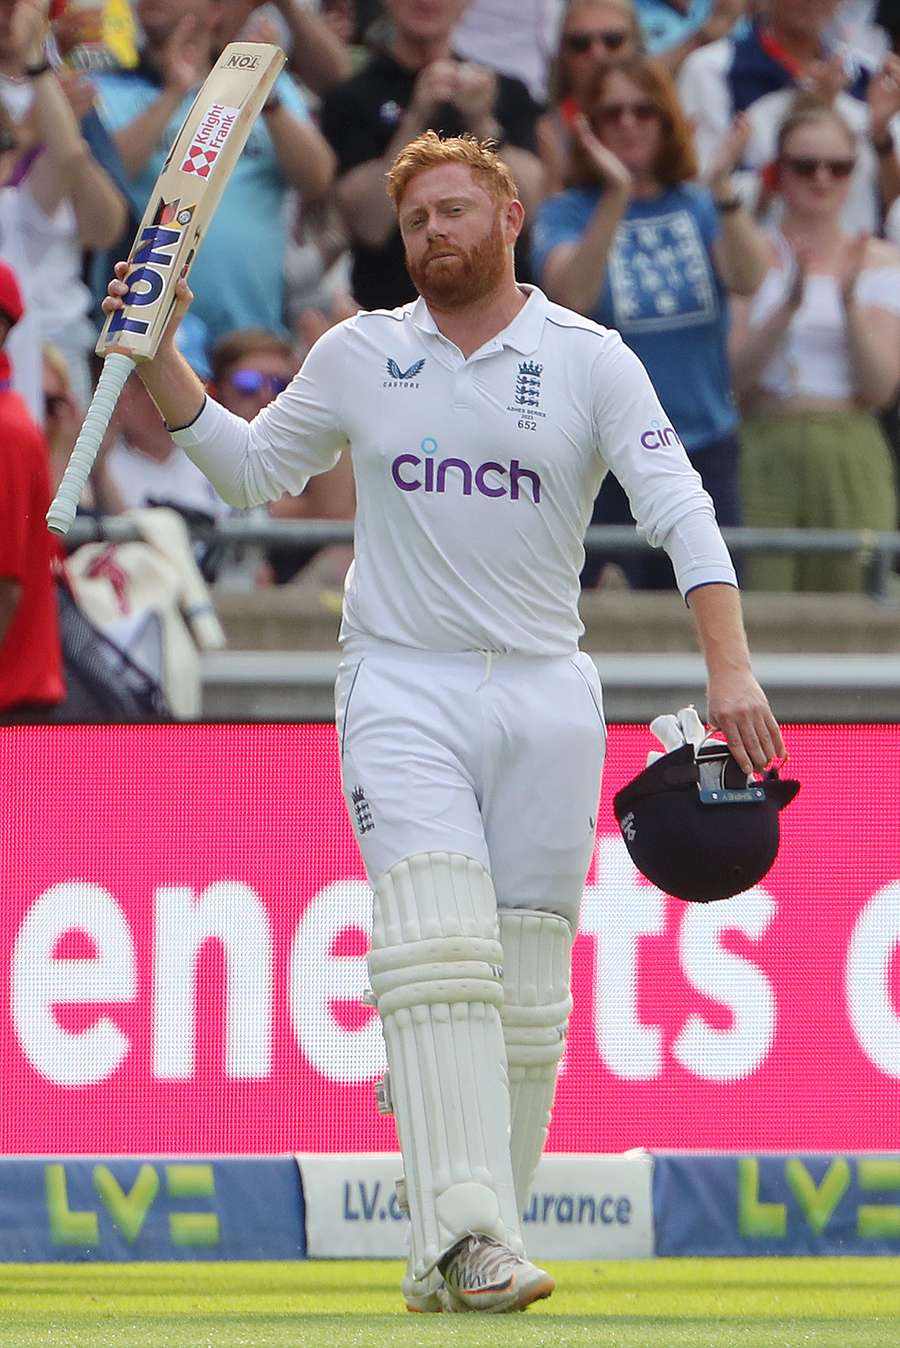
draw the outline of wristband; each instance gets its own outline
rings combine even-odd
[[[44,59],[44,61],[37,65],[26,65],[23,70],[24,76],[31,81],[52,70],[52,66],[48,60]]]
[[[714,199],[714,204],[718,212],[725,214],[734,212],[742,207],[743,203],[740,197],[736,195],[729,198],[723,199]]]

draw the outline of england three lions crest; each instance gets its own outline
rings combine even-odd
[[[532,361],[522,361],[518,365],[514,389],[514,403],[506,409],[520,415],[544,417],[545,413],[540,408],[542,389],[541,381],[543,370],[543,364]]]

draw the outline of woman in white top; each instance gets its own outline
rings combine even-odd
[[[731,344],[734,385],[746,414],[742,431],[742,486],[745,523],[758,526],[894,529],[897,523],[897,496],[890,454],[875,413],[890,402],[900,381],[900,251],[881,239],[844,234],[839,222],[854,166],[855,137],[836,111],[818,104],[799,103],[780,128],[776,174],[785,209],[780,234],[773,238],[771,269],[754,297],[735,310]],[[849,554],[757,554],[747,562],[746,583],[760,589],[827,591],[861,589],[864,579],[862,559]]]

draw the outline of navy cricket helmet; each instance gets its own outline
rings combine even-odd
[[[759,780],[746,777],[723,741],[708,740],[697,749],[689,742],[658,758],[614,796],[614,811],[627,849],[638,870],[659,889],[682,900],[703,903],[730,897],[750,888],[765,876],[776,858],[780,841],[779,812],[798,794],[800,782],[780,778],[776,769],[771,769]]]

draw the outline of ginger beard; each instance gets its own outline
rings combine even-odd
[[[425,301],[442,310],[457,310],[479,301],[500,286],[508,264],[508,247],[504,238],[498,208],[489,232],[468,250],[446,243],[434,242],[423,256],[415,261],[406,253],[406,266],[415,288]]]

